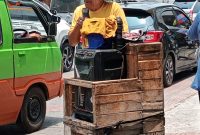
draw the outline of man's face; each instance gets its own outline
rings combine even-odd
[[[101,6],[103,2],[103,0],[84,0],[86,8],[90,9],[90,10],[94,11],[98,10]]]

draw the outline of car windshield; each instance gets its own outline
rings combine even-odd
[[[193,5],[195,2],[196,1],[191,1],[181,2],[183,1],[179,2],[176,1],[173,3],[183,9],[191,9]]]
[[[133,12],[135,11],[125,11],[126,17],[128,24],[130,32],[131,30],[140,29],[144,31],[151,30],[152,30],[154,20],[153,22],[153,19],[149,13],[147,13],[139,11]]]

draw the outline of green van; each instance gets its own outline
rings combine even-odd
[[[64,82],[62,76],[62,58],[60,50],[55,40],[56,30],[56,24],[59,22],[60,18],[50,12],[43,9],[39,7],[31,0],[15,1],[17,0],[0,0],[0,64],[0,126],[4,125],[17,123],[24,131],[28,133],[33,132],[37,130],[41,127],[43,123],[45,118],[46,108],[46,101],[55,97],[62,95],[64,87]],[[12,22],[12,17],[10,13],[10,9],[15,7],[25,8],[27,12],[34,11],[38,18],[34,18],[39,20],[38,23],[41,23],[45,34],[42,34],[36,30],[28,31],[25,25],[14,29],[13,29],[12,25],[16,22]]]

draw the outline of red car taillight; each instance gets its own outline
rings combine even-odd
[[[160,42],[162,37],[163,37],[163,31],[148,31],[145,36],[144,42],[146,43],[153,42]]]

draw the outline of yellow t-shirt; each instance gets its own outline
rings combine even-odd
[[[123,10],[118,3],[114,2],[110,3],[105,2],[102,6],[101,8],[96,11],[89,11],[89,14],[90,18],[106,18],[112,15],[114,15],[116,17],[121,17],[121,18],[123,22],[123,32],[128,32],[128,23],[127,23],[125,15]],[[77,22],[78,18],[82,16],[82,9],[85,8],[85,5],[81,5],[77,7],[74,12],[72,23],[70,29],[71,32],[74,28]]]

